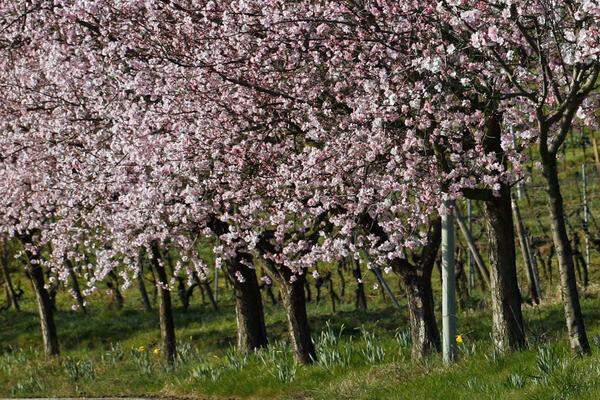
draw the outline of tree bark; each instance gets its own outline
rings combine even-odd
[[[424,273],[420,273],[415,270],[410,270],[403,274],[403,280],[405,287],[408,301],[409,319],[412,341],[412,345],[411,354],[413,359],[420,359],[432,353],[441,351],[440,335],[435,317],[433,293],[431,282],[431,271]]]
[[[483,260],[478,250],[469,228],[466,224],[463,217],[458,208],[454,208],[454,213],[456,220],[468,246],[471,254],[478,268],[480,276],[482,280],[489,289],[490,286],[489,277],[489,273],[488,269]]]
[[[364,287],[360,265],[360,261],[353,258],[352,260],[353,266],[352,272],[356,282],[355,293],[355,305],[357,310],[363,310],[363,311],[367,309],[367,300]]]
[[[165,259],[169,267],[170,272],[177,282],[177,291],[182,307],[185,311],[189,308],[190,302],[190,298],[191,292],[187,291],[185,280],[182,276],[176,275],[175,266],[175,261],[172,255],[167,248],[164,253],[165,255]]]
[[[496,347],[501,351],[515,350],[523,348],[526,343],[525,333],[521,305],[521,295],[518,285],[516,265],[515,242],[515,235],[511,209],[510,190],[506,185],[502,185],[500,196],[485,202],[485,209],[488,221],[488,235],[491,243],[490,256],[492,267],[490,273],[490,279],[492,299],[493,323],[492,335]]]
[[[331,272],[328,273],[329,277],[327,281],[329,294],[332,305],[332,312],[336,314],[336,303],[340,302],[340,299],[335,290],[333,282],[333,278]]]
[[[337,271],[340,281],[340,292],[339,299],[340,301],[344,299],[345,299],[346,289],[346,282],[344,274],[345,264],[345,260],[341,260],[343,261],[338,263]]]
[[[201,280],[199,276],[195,273],[194,274],[194,279],[195,281],[198,285],[203,295],[206,294],[214,310],[214,311],[218,311],[218,305],[213,295],[212,288],[210,287],[210,283],[206,280]]]
[[[511,205],[513,209],[514,218],[516,223],[516,231],[518,238],[524,265],[526,272],[527,280],[531,297],[532,303],[538,305],[541,297],[537,272],[534,268],[532,256],[527,240],[525,228],[518,205],[514,199],[512,199]]]
[[[5,243],[2,248],[2,253],[0,261],[1,266],[9,301],[10,302],[9,306],[13,306],[16,311],[20,311],[19,299],[13,285],[9,269],[9,256],[8,249]]]
[[[228,266],[228,271],[234,286],[237,329],[237,349],[242,353],[248,353],[258,349],[266,347],[268,343],[262,299],[258,282],[255,270],[249,267],[253,261],[251,255],[240,251]]]
[[[413,359],[420,359],[430,354],[441,350],[441,340],[435,316],[434,301],[431,281],[432,273],[440,246],[442,225],[441,218],[438,217],[430,222],[426,243],[423,247],[419,256],[413,256],[413,264],[406,259],[397,258],[390,261],[394,271],[402,277],[407,297],[412,344],[411,354]]]
[[[278,278],[283,305],[286,313],[291,342],[295,360],[301,364],[309,364],[317,361],[317,357],[316,350],[313,342],[311,336],[307,313],[304,286],[305,275],[295,275],[295,280],[289,282],[293,279],[291,274],[285,266],[280,266],[281,270],[273,271]]]
[[[487,217],[487,224],[488,236],[491,244],[490,255],[491,264],[490,277],[493,321],[492,328],[492,335],[496,348],[502,352],[520,349],[526,346],[525,332],[521,307],[522,301],[518,284],[516,264],[515,235],[511,203],[510,187],[504,183],[500,183],[500,188],[498,196],[493,196],[485,201],[485,210]],[[494,110],[490,110],[486,118],[486,135],[484,145],[487,152],[492,153],[507,167],[505,154],[502,145],[502,116]]]
[[[59,354],[59,345],[56,327],[54,317],[54,312],[49,294],[45,287],[44,275],[42,269],[39,265],[32,265],[30,264],[28,272],[31,278],[36,298],[40,320],[40,324],[44,347],[45,356],[54,356]],[[30,260],[34,260],[33,259],[30,255]]]
[[[143,272],[144,270],[144,266],[145,252],[140,251],[139,259],[138,264],[139,262],[139,271],[136,277],[139,292],[143,307],[146,312],[151,312],[152,308],[148,294],[145,285]]]
[[[109,274],[109,278],[113,281],[107,281],[107,285],[110,291],[112,292],[116,307],[117,310],[121,310],[124,305],[124,298],[120,290],[118,278],[115,272],[111,271]]]
[[[463,248],[461,246],[457,246],[457,250],[455,258],[455,270],[456,286],[456,290],[458,294],[458,305],[462,310],[466,309],[466,306],[469,299],[468,280],[466,272],[465,265],[468,261],[468,251],[463,251]],[[466,259],[467,260],[463,259],[463,254],[467,255]]]
[[[65,259],[65,262],[74,296],[79,308],[85,313],[87,312],[84,299],[80,289],[79,283],[76,275],[74,269],[73,263],[69,259]]]
[[[176,344],[174,324],[172,309],[172,305],[167,275],[161,260],[161,253],[157,243],[152,243],[152,255],[153,267],[155,271],[157,279],[156,284],[158,294],[160,330],[161,334],[163,356],[169,364],[173,364],[175,360],[176,350]]]
[[[556,158],[556,154],[550,153],[543,157],[543,163],[544,175],[546,180],[547,198],[551,220],[552,234],[559,266],[561,293],[571,350],[576,353],[587,354],[591,352],[581,309],[575,276],[575,271],[571,246],[567,233],[563,202],[558,175]]]

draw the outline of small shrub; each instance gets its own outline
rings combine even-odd
[[[503,355],[495,346],[490,353],[484,355],[484,357],[489,363],[497,365],[503,357]]]
[[[9,347],[0,357],[0,369],[7,374],[10,375],[15,367],[19,368],[23,366],[28,360],[29,356],[26,352],[21,349],[16,349]],[[34,357],[38,357],[38,354],[34,352]]]
[[[136,368],[140,370],[143,374],[151,374],[153,369],[153,363],[148,352],[139,350],[133,350],[130,352],[131,360]]]
[[[394,336],[395,340],[397,341],[401,348],[406,349],[410,348],[412,344],[412,339],[410,331],[406,329],[397,329]]]
[[[68,357],[67,357],[63,364],[63,368],[66,374],[72,382],[76,382],[82,380],[90,379],[94,378],[95,374],[93,363],[89,360],[78,360]]]
[[[508,378],[506,383],[506,387],[510,389],[522,389],[526,384],[526,377],[522,375],[519,373],[511,373]]]
[[[551,374],[561,363],[561,359],[551,347],[538,347],[537,366],[538,370],[544,378]]]
[[[216,366],[209,364],[201,364],[191,369],[190,377],[195,380],[209,380],[213,382],[217,381],[221,375],[223,371],[223,367]]]
[[[201,359],[201,357],[197,349],[191,341],[181,341],[177,347],[177,359],[178,363],[187,363],[193,361],[197,361]]]
[[[249,360],[247,354],[241,354],[234,349],[236,348],[230,348],[225,354],[226,363],[229,368],[235,370],[242,370],[247,365]]]
[[[460,343],[457,347],[458,352],[464,356],[472,356],[476,354],[476,343],[471,343],[473,344],[469,345],[465,343]]]
[[[297,365],[292,361],[285,361],[275,365],[275,377],[280,381],[284,383],[288,383],[292,382],[295,378],[297,370]]]
[[[382,362],[385,357],[385,351],[382,347],[377,344],[378,342],[375,336],[376,333],[370,332],[363,328],[361,328],[362,336],[365,343],[365,347],[361,351],[361,353],[366,360],[371,364]]]
[[[256,355],[263,365],[269,367],[286,358],[291,358],[291,355],[287,346],[286,342],[282,341],[275,341],[266,348],[260,350],[256,352]]]
[[[111,365],[115,365],[123,360],[125,356],[125,351],[120,343],[111,343],[109,350],[105,352],[102,356],[102,360],[106,363]]]
[[[350,351],[342,346],[340,342],[342,334],[344,330],[344,325],[342,325],[339,331],[335,331],[330,324],[328,320],[326,323],[326,329],[322,331],[316,341],[316,350],[319,355],[318,362],[319,364],[328,369],[336,365],[348,365],[350,361]]]
[[[45,390],[45,385],[42,380],[40,380],[39,376],[31,375],[19,381],[11,388],[11,392],[12,396],[16,396],[30,394],[36,394],[41,392]]]

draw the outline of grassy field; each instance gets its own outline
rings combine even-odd
[[[0,397],[53,396],[150,396],[208,398],[363,399],[540,399],[600,399],[600,288],[590,288],[583,302],[589,332],[594,342],[594,356],[574,359],[569,353],[564,333],[562,312],[559,304],[548,302],[537,308],[526,307],[529,349],[520,353],[503,356],[496,353],[489,342],[490,318],[486,310],[465,310],[459,314],[459,332],[462,336],[459,363],[445,367],[437,356],[415,364],[410,359],[410,343],[405,315],[387,306],[375,290],[371,293],[370,310],[366,313],[353,311],[351,305],[345,305],[333,315],[328,304],[310,304],[311,322],[321,358],[316,365],[304,367],[294,365],[286,339],[284,317],[280,307],[267,305],[267,320],[271,344],[269,349],[244,357],[235,354],[233,347],[235,331],[233,311],[229,299],[221,302],[221,310],[216,312],[199,304],[185,311],[178,309],[175,313],[180,355],[175,367],[164,365],[156,349],[159,337],[158,324],[154,314],[141,312],[135,293],[128,293],[126,307],[119,311],[105,309],[100,301],[94,302],[87,315],[71,311],[60,311],[57,317],[63,354],[56,359],[45,359],[40,352],[37,316],[32,301],[25,302],[23,313],[5,312],[0,315]]]
[[[36,308],[25,276],[15,276],[26,291],[22,312],[0,311],[0,397],[54,396],[135,396],[234,399],[449,399],[600,399],[600,256],[592,251],[591,285],[583,294],[583,307],[593,351],[592,357],[575,358],[569,353],[558,291],[543,275],[543,304],[537,307],[524,306],[529,349],[504,356],[494,351],[490,341],[491,319],[485,296],[475,289],[459,314],[460,358],[456,364],[446,367],[437,355],[418,363],[411,361],[406,309],[397,312],[382,296],[372,275],[365,276],[370,304],[368,312],[354,311],[351,284],[346,289],[345,301],[333,314],[325,292],[321,304],[309,303],[309,316],[320,359],[315,365],[301,367],[294,364],[287,340],[285,317],[280,305],[271,305],[265,295],[266,314],[270,344],[269,349],[241,357],[234,352],[235,318],[230,291],[222,290],[218,312],[194,299],[187,312],[176,301],[175,318],[180,353],[174,368],[164,364],[157,349],[159,334],[157,314],[143,312],[136,290],[125,291],[125,307],[121,310],[107,309],[107,294],[99,290],[90,300],[88,314],[69,310],[73,300],[59,292],[57,321],[62,355],[49,360],[43,357]],[[568,153],[561,174],[567,211],[574,231],[581,226],[576,214],[580,207],[580,183],[578,172],[585,158],[575,143]],[[534,178],[526,184],[531,203],[524,199],[519,201],[528,227],[536,238],[542,235],[534,215],[547,227],[547,217],[539,172],[534,170]],[[587,160],[591,177],[588,192],[592,213],[600,208],[600,178],[593,171],[592,158],[588,149]],[[478,243],[485,257],[486,243],[479,219],[475,219],[475,235],[481,239]],[[434,271],[434,287],[439,317],[439,273]],[[519,264],[521,286],[526,297],[526,279]],[[397,289],[396,279],[390,276],[390,283]],[[558,279],[554,263],[554,285]]]

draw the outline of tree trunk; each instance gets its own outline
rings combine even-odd
[[[594,156],[596,167],[598,174],[600,174],[600,153],[598,149],[597,141],[596,141],[595,137],[592,136],[591,141],[592,141]]]
[[[360,261],[353,258],[352,260],[353,264],[352,272],[356,282],[355,295],[355,303],[356,309],[365,311],[367,308],[367,300],[364,287],[360,265]]]
[[[543,160],[544,174],[546,180],[547,198],[551,220],[552,234],[559,266],[561,291],[565,317],[572,352],[587,354],[591,352],[581,309],[577,287],[571,245],[567,234],[563,203],[558,176],[556,158],[555,154],[550,154]]]
[[[307,278],[303,281],[305,282],[304,288],[305,286],[306,296],[306,300],[308,303],[312,302],[312,291],[310,285],[310,283]],[[318,299],[317,302],[318,304]]]
[[[412,348],[411,353],[413,359],[420,359],[432,353],[441,351],[440,335],[435,317],[433,293],[431,282],[431,271],[422,274],[414,269],[410,269],[402,274],[408,301],[409,319],[412,341]]]
[[[145,311],[150,313],[152,310],[150,300],[147,292],[144,280],[144,273],[143,275],[144,267],[144,261],[145,253],[140,252],[139,265],[139,271],[137,275],[136,274],[136,279],[141,300]]]
[[[346,289],[346,282],[344,274],[345,264],[345,260],[342,260],[344,261],[338,263],[338,266],[337,271],[340,281],[340,295],[339,297],[340,301],[345,299]]]
[[[175,360],[176,350],[176,344],[174,324],[172,309],[172,305],[167,275],[161,260],[161,254],[157,243],[152,244],[152,255],[153,267],[155,271],[157,279],[156,284],[158,294],[159,308],[159,314],[160,328],[162,343],[162,350],[164,358],[169,364],[173,364]]]
[[[20,311],[19,299],[13,285],[9,269],[9,255],[8,250],[6,244],[2,247],[2,253],[0,261],[1,266],[6,288],[8,294],[9,306],[13,306],[16,311]]]
[[[468,280],[465,265],[468,260],[468,251],[463,251],[462,247],[458,246],[455,258],[455,270],[456,286],[456,290],[458,294],[458,302],[459,306],[462,310],[466,309],[466,306],[469,299]],[[467,260],[463,259],[463,254],[467,255],[466,259]]]
[[[523,348],[526,344],[526,340],[521,306],[522,302],[518,284],[516,264],[515,235],[511,203],[510,187],[501,182],[498,196],[493,196],[485,201],[485,210],[487,217],[488,236],[491,244],[490,255],[491,264],[490,279],[493,318],[492,333],[494,344],[499,351],[504,352]],[[484,145],[487,152],[495,154],[496,158],[507,168],[506,158],[502,145],[502,115],[492,108],[486,118],[486,133]]]
[[[512,215],[510,193],[510,189],[503,184],[500,191],[500,196],[484,202],[488,221],[488,235],[491,243],[490,256],[492,267],[490,271],[490,278],[492,301],[493,325],[492,334],[495,345],[501,352],[523,348],[526,343],[524,326],[521,307],[521,295],[518,285],[516,265],[515,242],[515,234]]]
[[[339,297],[335,291],[333,281],[333,277],[331,273],[332,272],[328,272],[329,277],[327,281],[330,298],[332,305],[332,312],[336,314],[336,303],[341,301]]]
[[[576,252],[574,256],[574,260],[577,265],[580,277],[579,278],[584,288],[587,288],[589,285],[589,273],[586,261],[581,252]]]
[[[188,291],[186,287],[185,279],[181,276],[177,275],[175,269],[175,261],[171,253],[167,249],[164,253],[165,255],[165,259],[169,267],[170,272],[177,282],[177,290],[178,294],[182,307],[185,311],[189,308],[190,302],[190,296],[188,296]]]
[[[37,265],[30,265],[28,272],[31,278],[36,297],[44,346],[44,349],[46,356],[53,356],[59,354],[59,346],[57,332],[54,317],[54,313],[49,294],[45,287],[44,275],[41,266]],[[29,260],[33,260],[31,256]]]
[[[263,304],[257,277],[255,271],[248,266],[252,264],[252,256],[247,253],[238,253],[236,257],[228,266],[228,271],[233,283],[235,295],[235,303],[237,327],[237,350],[243,353],[248,353],[258,349],[266,347],[268,343],[264,315]]]
[[[301,364],[309,364],[315,362],[317,358],[315,347],[311,337],[310,328],[308,320],[305,297],[304,286],[305,275],[295,275],[295,280],[291,282],[292,277],[291,273],[287,271],[286,267],[282,266],[283,271],[274,271],[278,278],[283,305],[286,312],[289,332],[295,360]]]
[[[84,299],[82,295],[77,277],[75,273],[73,263],[68,259],[66,259],[65,262],[70,281],[74,296],[79,308],[85,313],[87,312]]]
[[[212,306],[214,310],[214,311],[218,311],[218,306],[209,283],[207,280],[201,280],[198,275],[194,272],[194,279],[198,285],[201,289],[202,293],[207,295]]]
[[[118,278],[115,272],[111,271],[109,274],[109,278],[113,281],[107,281],[107,285],[110,291],[112,292],[116,307],[117,310],[121,310],[124,305],[124,298],[120,290]]]
[[[511,203],[516,224],[516,231],[518,238],[524,265],[526,272],[527,280],[531,297],[532,303],[538,305],[540,301],[541,296],[537,274],[537,272],[534,268],[532,256],[528,243],[524,224],[520,212],[519,207],[514,198]]]
[[[464,237],[470,252],[477,267],[481,278],[485,284],[488,289],[490,285],[489,278],[489,272],[478,250],[474,240],[470,229],[465,222],[463,217],[458,208],[454,208],[454,214],[456,218],[456,221]]]

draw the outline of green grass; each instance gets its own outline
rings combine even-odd
[[[23,305],[25,309],[22,313],[3,312],[0,318],[0,397],[50,396],[165,396],[202,398],[371,399],[512,399],[596,399],[600,397],[600,348],[594,343],[594,356],[574,359],[567,349],[561,306],[553,303],[525,310],[530,349],[503,357],[495,353],[489,339],[491,318],[486,310],[468,310],[459,315],[459,331],[464,337],[459,363],[449,367],[442,364],[438,355],[417,363],[411,361],[406,316],[387,306],[375,291],[371,291],[370,309],[367,313],[354,311],[349,304],[343,304],[335,315],[327,303],[311,304],[309,310],[321,361],[314,366],[295,366],[287,343],[283,311],[278,306],[267,306],[267,321],[271,344],[269,349],[244,357],[234,353],[235,326],[231,298],[223,299],[219,313],[198,304],[186,311],[178,308],[175,313],[180,354],[176,367],[167,367],[154,352],[159,339],[158,323],[155,314],[142,312],[136,294],[128,291],[126,307],[119,311],[105,309],[101,298],[94,299],[88,314],[70,311],[60,311],[57,316],[62,352],[61,357],[46,359],[40,352],[40,337],[31,296]],[[597,291],[591,290],[583,303],[590,336],[600,338],[600,298]],[[61,295],[59,309],[65,310],[68,300]]]

